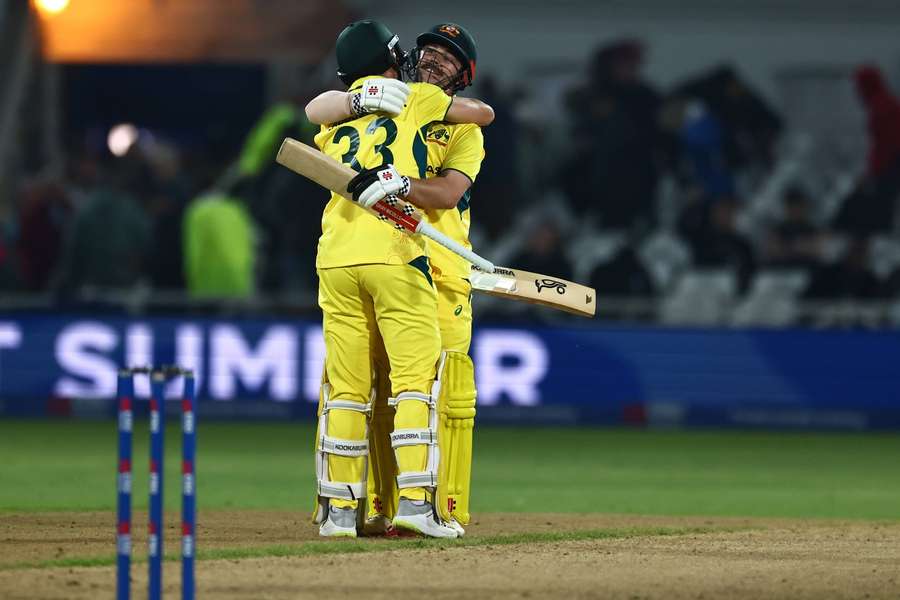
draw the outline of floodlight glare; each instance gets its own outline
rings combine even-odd
[[[40,11],[47,14],[54,15],[60,13],[68,7],[70,0],[35,0],[35,4]]]

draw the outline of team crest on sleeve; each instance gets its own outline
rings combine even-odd
[[[450,138],[450,133],[446,127],[440,126],[434,126],[429,128],[426,134],[426,143],[436,143],[442,146],[447,146]]]

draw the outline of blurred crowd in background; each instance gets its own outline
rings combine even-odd
[[[853,75],[858,100],[867,117],[868,152],[851,186],[830,200],[801,177],[773,179],[785,157],[785,138],[792,125],[742,79],[739,65],[718,66],[666,90],[643,76],[646,47],[638,40],[626,39],[597,48],[585,61],[581,76],[560,90],[558,109],[539,103],[526,86],[502,86],[488,74],[480,74],[471,93],[494,106],[497,120],[484,131],[486,156],[472,195],[473,241],[477,250],[498,263],[583,282],[596,287],[600,298],[660,298],[677,290],[680,274],[696,269],[722,270],[733,282],[735,298],[750,293],[757,273],[781,269],[803,274],[798,298],[884,300],[900,298],[900,260],[879,262],[872,245],[887,253],[897,232],[895,211],[900,188],[900,101],[876,67],[860,66]],[[313,297],[316,286],[314,263],[324,191],[272,162],[279,143],[287,134],[310,143],[317,129],[306,120],[302,107],[318,88],[301,97],[268,109],[231,155],[185,146],[143,130],[124,128],[113,133],[124,142],[122,157],[111,153],[115,139],[70,138],[64,174],[31,173],[20,185],[0,231],[0,290],[49,293],[62,302],[90,289],[182,290],[195,297],[250,297],[264,293]]]

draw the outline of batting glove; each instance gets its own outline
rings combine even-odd
[[[410,88],[406,84],[399,80],[387,78],[373,78],[364,81],[361,91],[351,96],[351,110],[356,116],[374,112],[384,113],[395,117],[400,114],[410,93]]]
[[[367,208],[389,195],[406,196],[410,191],[411,183],[409,177],[400,174],[393,165],[389,164],[373,169],[365,169],[353,178],[348,185],[348,190],[352,195],[354,201]]]

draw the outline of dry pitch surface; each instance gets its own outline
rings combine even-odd
[[[538,514],[484,514],[472,526],[463,542],[421,543],[409,540],[366,539],[322,542],[301,513],[210,511],[200,517],[199,544],[207,558],[197,562],[198,596],[209,598],[395,598],[399,597],[458,598],[883,598],[900,598],[900,522],[890,522]],[[67,598],[112,598],[114,593],[112,513],[55,513],[0,514],[0,599]],[[136,534],[132,574],[135,597],[144,596],[146,564],[141,561],[145,538]],[[166,562],[166,595],[177,598],[181,563]],[[177,514],[168,515],[168,551],[177,550]],[[64,566],[88,562],[95,557],[100,566]],[[145,515],[137,512],[134,523],[144,523]]]

